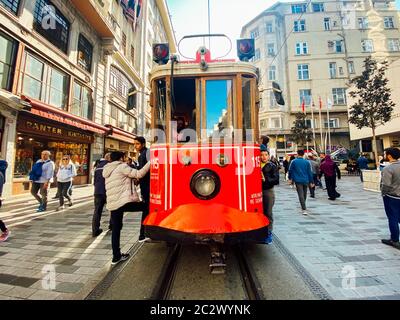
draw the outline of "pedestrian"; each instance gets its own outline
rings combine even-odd
[[[62,160],[57,173],[57,185],[59,197],[59,206],[56,211],[58,211],[65,209],[64,200],[65,197],[68,201],[68,205],[71,207],[73,204],[72,200],[70,196],[70,192],[69,192],[72,187],[74,177],[77,176],[76,168],[71,162],[70,155],[63,155]]]
[[[2,159],[0,161],[0,209],[2,206],[2,195],[3,189],[6,179],[5,180],[6,174],[6,170],[8,166],[8,162]],[[0,236],[0,242],[2,242],[6,241],[9,237],[10,236],[10,232],[1,219],[0,222],[0,229],[2,233]]]
[[[365,156],[364,154],[361,154],[357,161],[358,169],[359,169],[361,182],[363,182],[363,174],[362,170],[367,170],[369,169],[368,164],[368,160]]]
[[[43,150],[41,154],[41,158],[34,164],[30,173],[29,176],[30,181],[32,181],[31,193],[39,203],[39,208],[38,206],[37,212],[42,212],[47,210],[47,203],[48,189],[53,180],[54,171],[55,167],[54,162],[50,158],[51,152],[47,150]],[[37,194],[40,190],[40,196]]]
[[[336,163],[332,160],[330,155],[326,155],[324,162],[321,164],[320,169],[320,176],[321,178],[323,174],[325,178],[325,183],[329,199],[330,200],[334,201],[335,200],[341,196],[336,190],[336,178],[340,180],[341,178],[341,173]]]
[[[273,220],[273,208],[275,200],[274,186],[279,184],[279,171],[277,166],[271,161],[269,152],[262,144],[260,158],[261,162],[262,178],[263,205],[263,212],[267,217],[269,221],[267,237],[264,242],[268,244],[272,242]]]
[[[289,184],[295,184],[297,192],[303,215],[308,215],[306,204],[307,194],[307,190],[309,186],[313,187],[314,185],[313,180],[313,176],[310,163],[304,159],[304,150],[297,150],[298,157],[291,162],[289,169]]]
[[[144,225],[143,224],[149,213],[150,197],[150,171],[140,180],[140,188],[142,200],[144,203],[144,208],[142,216],[140,232],[139,238],[139,242],[143,242],[147,240],[145,233]],[[147,164],[149,160],[149,151],[146,147],[146,141],[144,137],[139,136],[134,139],[134,145],[136,150],[139,154],[138,159],[138,164],[136,168],[139,170],[143,168]]]
[[[110,157],[111,153],[107,153],[104,157],[98,161],[94,171],[94,212],[92,220],[92,236],[95,237],[99,236],[103,231],[100,227],[101,219],[104,207],[107,201],[106,195],[105,180],[103,176],[103,170],[105,166],[109,163],[111,159]],[[112,230],[111,219],[110,218],[109,230]]]
[[[313,186],[312,188],[310,184],[309,190],[310,188],[310,196],[311,198],[315,198],[315,189],[317,184],[318,186],[318,177],[320,169],[320,167],[317,161],[314,160],[314,156],[311,154],[308,155],[308,160],[310,163],[312,171],[313,177]]]
[[[286,155],[283,161],[284,173],[284,177],[285,181],[288,180],[288,176],[286,175],[288,175],[289,163],[289,157],[290,156]]]
[[[259,142],[260,142],[260,146],[263,146],[261,145],[265,146],[266,149],[269,150],[268,147],[268,146],[270,139],[268,136],[261,136]]]
[[[390,239],[382,239],[382,243],[392,246],[400,250],[399,234],[400,212],[400,150],[397,148],[387,148],[385,151],[385,160],[391,163],[383,169],[382,174],[381,187],[385,211],[388,219],[389,229],[391,234]]]
[[[114,265],[129,258],[129,254],[121,253],[120,246],[120,236],[123,225],[123,218],[124,212],[134,212],[143,211],[144,207],[143,203],[133,186],[133,179],[141,179],[149,172],[150,166],[150,161],[140,170],[130,168],[128,164],[124,162],[124,152],[116,152],[112,152],[110,156],[111,162],[105,165],[103,171],[103,176],[105,180],[107,204],[106,205],[107,209],[111,211],[112,237],[112,248],[113,254],[112,265]]]

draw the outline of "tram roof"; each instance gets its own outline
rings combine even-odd
[[[199,63],[194,62],[192,63],[184,62],[176,63],[174,67],[174,76],[212,76],[210,75],[222,76],[228,74],[236,74],[240,73],[249,74],[253,75],[257,77],[257,67],[247,62],[233,62],[224,61],[220,62],[212,62],[208,64],[207,70],[202,70]],[[150,80],[156,79],[162,77],[169,76],[171,73],[171,64],[169,63],[165,65],[161,65],[154,67],[152,71],[150,76]]]

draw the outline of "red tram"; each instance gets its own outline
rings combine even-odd
[[[173,57],[169,59],[168,48],[164,44],[153,45],[154,55],[160,55],[158,61],[165,62],[154,68],[150,74],[153,140],[153,144],[150,150],[151,176],[150,212],[144,223],[146,235],[152,239],[170,242],[216,243],[261,242],[266,238],[269,221],[263,213],[260,164],[259,159],[259,146],[256,142],[258,135],[258,69],[248,62],[229,60],[212,60],[209,52],[204,46],[198,50],[196,60],[179,62]]]

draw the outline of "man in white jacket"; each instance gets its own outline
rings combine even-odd
[[[112,246],[113,254],[112,265],[114,265],[129,258],[129,254],[122,254],[120,248],[120,235],[123,224],[123,218],[124,212],[134,212],[143,211],[143,203],[142,203],[134,185],[134,179],[142,179],[150,169],[150,162],[147,163],[142,169],[138,170],[131,168],[127,163],[123,162],[125,154],[122,152],[111,152],[111,162],[104,167],[103,172],[103,176],[105,179],[107,201],[106,208],[111,211],[112,237]]]

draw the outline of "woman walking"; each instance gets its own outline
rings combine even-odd
[[[0,159],[0,209],[2,206],[2,198],[3,187],[5,183],[5,173],[8,166],[8,163],[4,160]],[[10,232],[2,220],[0,220],[0,229],[2,233],[1,232],[0,238],[0,242],[3,242],[7,240],[10,234]]]
[[[68,200],[69,206],[73,206],[72,200],[70,196],[70,190],[72,186],[73,179],[77,174],[75,165],[72,163],[69,155],[64,155],[62,158],[62,162],[59,167],[57,174],[57,187],[58,185],[57,193],[59,196],[59,206],[57,210],[58,211],[65,209],[64,202],[64,196]]]
[[[335,162],[332,160],[330,155],[326,155],[325,160],[321,163],[320,168],[320,177],[325,176],[325,180],[327,192],[328,194],[329,200],[335,200],[341,196],[336,190],[336,177],[341,180],[341,174],[339,169]]]
[[[143,178],[150,169],[150,161],[141,169],[139,170],[132,168],[124,161],[124,152],[111,152],[111,162],[104,167],[103,172],[103,176],[105,180],[107,202],[106,206],[111,212],[112,236],[112,246],[113,254],[112,265],[114,265],[129,258],[129,254],[122,254],[120,248],[120,236],[123,223],[123,218],[124,212],[134,212],[143,211],[144,205],[136,191],[134,184],[134,180]]]

